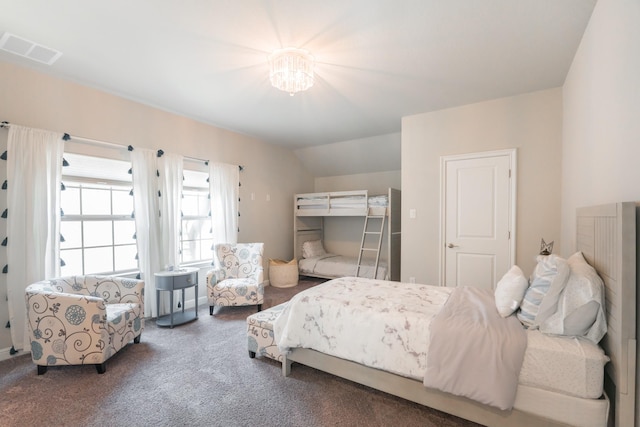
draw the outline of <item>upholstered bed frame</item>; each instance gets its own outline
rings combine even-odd
[[[606,291],[608,332],[601,343],[611,360],[606,366],[605,389],[611,403],[611,412],[608,424],[622,427],[635,426],[636,400],[636,288],[637,283],[636,268],[637,259],[636,242],[636,202],[621,203],[577,209],[577,250],[582,251],[587,261],[596,268],[605,283]],[[292,362],[300,363],[406,399],[439,410],[488,426],[558,426],[564,424],[545,418],[546,414],[534,414],[521,411],[516,409],[506,412],[467,399],[423,387],[422,382],[403,377],[307,349],[296,348],[284,357],[282,367],[284,376],[290,375]]]

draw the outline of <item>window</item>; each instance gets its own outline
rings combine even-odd
[[[213,238],[211,231],[211,220],[209,215],[210,207],[208,174],[204,172],[195,171],[184,169],[182,208],[181,234],[180,238],[181,242],[181,263],[186,264],[204,261],[211,261],[213,254],[212,250]]]
[[[61,220],[61,244],[60,257],[63,262],[61,269],[62,275],[101,274],[126,274],[138,271],[137,252],[135,236],[134,202],[130,192],[132,188],[132,177],[128,172],[131,166],[130,162],[66,153],[65,158],[71,166],[63,168],[63,181],[65,189],[61,194],[61,206],[63,213]],[[206,172],[195,171],[184,169],[184,173],[180,241],[180,264],[191,264],[211,261],[213,240],[211,232],[210,206],[208,176]]]
[[[133,198],[130,194],[131,188],[131,177],[128,173],[130,162],[64,153],[70,166],[63,168],[63,181],[65,188],[61,193],[61,206],[62,210],[60,256],[63,262],[61,269],[62,275],[91,274],[113,274],[133,272],[138,269],[136,257],[135,222],[133,216]]]

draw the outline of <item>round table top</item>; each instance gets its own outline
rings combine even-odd
[[[170,276],[178,276],[195,272],[199,270],[197,267],[184,267],[170,271],[161,271],[153,274],[156,276],[161,276],[165,277]]]

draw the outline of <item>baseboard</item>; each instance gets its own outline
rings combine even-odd
[[[11,352],[11,348],[9,347],[10,348],[0,349],[0,361],[6,360],[11,358],[15,356],[16,355],[24,354],[23,352],[19,352],[14,355],[11,355],[10,350]]]
[[[208,304],[208,298],[205,294],[205,296],[200,296],[198,299],[198,305],[201,306],[205,304]],[[193,302],[194,300],[193,299],[187,301],[185,307],[188,308],[193,308],[194,306]]]

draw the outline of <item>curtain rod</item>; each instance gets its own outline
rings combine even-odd
[[[131,145],[125,146],[124,145],[106,141],[71,135],[67,133],[64,133],[63,140],[68,141],[72,139],[78,141],[85,142],[91,144],[106,146],[117,149],[126,149],[131,152],[134,148]],[[196,162],[203,162],[207,165],[209,164],[209,160],[201,159],[187,156],[183,156],[185,160]],[[7,121],[2,121],[0,124],[0,128],[9,128],[11,125],[11,123]],[[161,150],[158,150],[158,157],[165,153]],[[239,165],[239,170],[243,172],[244,167],[241,165]]]

